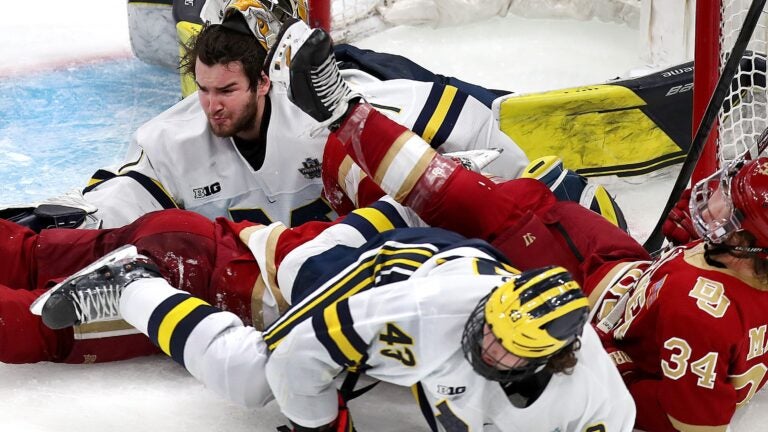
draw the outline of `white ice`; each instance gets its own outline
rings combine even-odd
[[[284,422],[274,405],[260,410],[249,410],[230,404],[213,394],[189,376],[184,369],[165,357],[159,356],[106,364],[88,365],[35,364],[31,365],[0,365],[0,431],[36,432],[40,431],[131,432],[150,430],[194,431],[271,431]],[[535,20],[506,17],[455,28],[397,28],[358,42],[359,46],[406,55],[440,74],[451,75],[489,87],[525,92],[604,82],[640,66],[637,32],[621,25],[590,22]],[[130,56],[125,0],[69,0],[65,2],[24,2],[0,1],[0,77],[90,59]],[[377,431],[427,430],[407,390],[382,386],[350,404],[360,432]],[[606,178],[628,216],[634,234],[642,240],[656,220],[674,172],[666,172],[627,182]],[[736,415],[733,431],[758,431],[766,428],[768,397],[764,391]]]

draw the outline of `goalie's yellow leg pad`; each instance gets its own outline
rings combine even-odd
[[[179,59],[183,58],[186,52],[186,48],[193,36],[197,35],[202,28],[201,24],[184,21],[180,21],[176,24],[176,28],[179,42]],[[181,73],[180,77],[181,83],[182,97],[185,97],[195,92],[197,88],[194,78],[191,74],[187,74]]]
[[[549,182],[545,179],[552,175],[559,176],[564,170],[562,160],[556,156],[544,156],[539,158],[532,160],[523,171],[520,177],[523,178],[529,178],[540,179],[549,185]]]
[[[518,96],[512,95],[497,100],[494,104],[501,130],[508,134],[522,149],[530,159],[554,154],[560,156],[566,166],[584,175],[635,175],[682,161],[685,157],[685,152],[647,113],[646,102],[631,89],[621,85],[594,85]]]

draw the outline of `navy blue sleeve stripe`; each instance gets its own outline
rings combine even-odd
[[[365,218],[361,216],[356,213],[349,213],[344,219],[342,223],[348,225],[358,231],[365,239],[369,239],[378,234],[379,233],[375,226],[372,224]]]
[[[342,325],[342,332],[346,337],[357,352],[366,354],[368,350],[368,345],[354,328],[354,321],[351,315],[348,301],[344,301],[337,304],[337,310],[339,319]]]
[[[158,332],[163,321],[170,311],[183,302],[191,297],[188,293],[178,293],[167,298],[153,310],[148,321],[147,332],[148,330],[148,336],[158,347]]]
[[[467,100],[467,95],[459,90],[455,96],[447,113],[434,137],[430,143],[432,148],[437,149],[447,140],[454,128]]]
[[[433,84],[432,88],[422,109],[412,129],[413,132],[423,137],[427,126],[434,113],[437,108],[445,88],[445,86],[440,84]]]
[[[404,227],[408,227],[407,223],[404,220],[399,213],[391,203],[383,201],[377,201],[369,206],[378,210],[383,213],[392,224],[396,228]]]
[[[344,282],[335,284],[322,291],[323,296],[318,302],[310,302],[307,306],[289,310],[286,315],[265,330],[262,336],[267,345],[270,346],[282,339],[296,326],[308,318],[316,311],[321,311],[348,296],[351,289],[362,285],[362,289],[357,290],[356,292],[361,292],[373,285],[373,280],[366,282],[366,279],[371,279],[371,273],[366,271],[360,271],[352,277]],[[375,259],[375,256],[363,262],[364,263]],[[360,265],[354,269],[356,270],[360,269]]]
[[[178,206],[168,194],[156,183],[150,178],[142,174],[135,171],[129,171],[124,174],[116,175],[103,170],[99,170],[92,176],[92,180],[100,180],[84,188],[82,192],[86,193],[91,191],[98,186],[109,180],[120,177],[127,177],[133,179],[138,183],[165,209],[179,208]]]
[[[221,311],[213,306],[207,305],[200,305],[195,308],[178,323],[173,330],[170,342],[170,347],[171,357],[177,362],[185,367],[184,354],[184,349],[190,334],[199,323],[207,317],[213,314]]]
[[[339,365],[346,368],[351,366],[351,362],[342,352],[330,337],[327,331],[326,325],[321,314],[317,314],[312,318],[312,323],[316,338],[323,345],[330,356],[333,360],[335,362]]]

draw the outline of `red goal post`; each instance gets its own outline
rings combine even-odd
[[[741,60],[739,69],[732,83],[725,101],[718,113],[709,138],[691,179],[692,184],[703,178],[748,149],[753,147],[758,136],[768,125],[768,103],[766,89],[766,56],[768,49],[765,11],[764,10],[747,46],[747,51]],[[692,136],[696,131],[712,95],[719,77],[745,19],[748,10],[752,2],[748,0],[698,0],[696,10],[695,57]]]
[[[309,25],[314,28],[321,28],[328,32],[331,32],[332,19],[331,8],[332,0],[309,0]]]

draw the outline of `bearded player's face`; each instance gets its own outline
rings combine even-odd
[[[218,137],[230,137],[235,136],[245,139],[254,139],[258,137],[264,103],[264,98],[269,89],[269,80],[264,74],[255,91],[250,88],[250,82],[246,75],[240,62],[234,62],[209,66],[198,61],[195,66],[195,78],[199,89],[198,96],[212,131]]]

